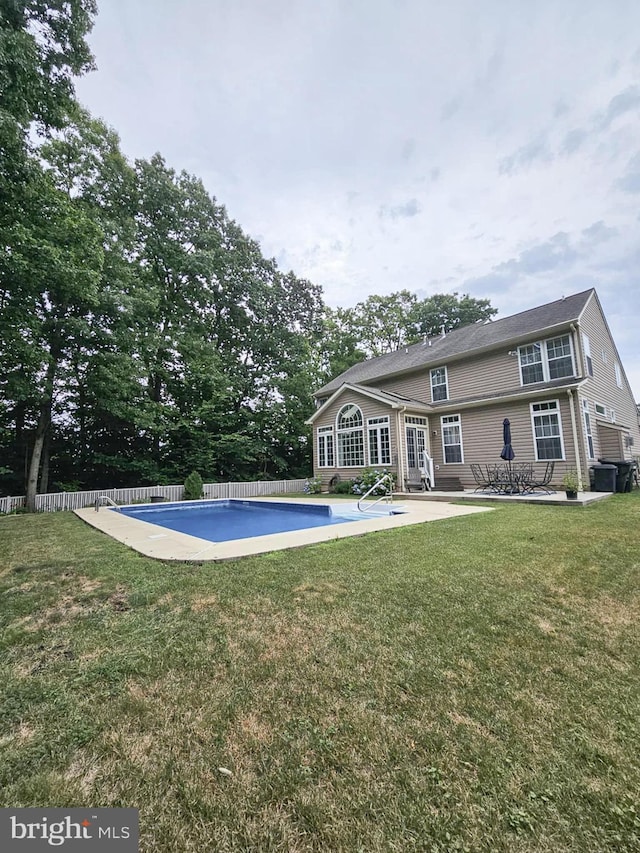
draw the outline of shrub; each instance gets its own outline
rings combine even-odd
[[[352,494],[352,488],[354,484],[352,480],[347,481],[341,481],[335,484],[332,491],[336,494]]]
[[[392,472],[382,468],[375,468],[367,467],[352,481],[352,490],[355,495],[364,495],[384,474],[390,474],[392,478],[392,484],[391,489],[395,488],[395,477]],[[389,484],[386,480],[371,494],[374,496],[381,496],[387,494],[389,488]]]
[[[322,489],[322,481],[320,477],[315,477],[306,479],[303,491],[307,494],[317,494],[321,493]]]
[[[203,494],[203,482],[201,476],[196,472],[194,471],[186,477],[184,484],[184,500],[198,500],[202,498]]]

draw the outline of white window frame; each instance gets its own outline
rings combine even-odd
[[[536,461],[544,462],[551,461],[561,461],[565,460],[565,453],[561,413],[559,401],[557,400],[545,400],[536,402],[530,404],[530,412],[535,455]],[[536,434],[536,418],[544,416],[548,414],[551,415],[555,414],[557,417],[558,435],[546,436],[546,437],[559,438],[560,442],[561,456],[541,459],[539,455],[538,444],[538,438],[546,438],[543,436],[538,437]],[[537,406],[554,407],[536,410]]]
[[[553,337],[523,345],[518,348],[518,359],[521,385],[524,387],[540,383],[553,381],[550,377],[550,364],[559,359],[553,358],[549,358],[549,345],[554,341],[566,339],[569,343],[569,347],[570,351],[568,355],[571,360],[571,373],[559,378],[569,378],[575,375],[575,356],[572,336],[569,334],[561,334]],[[531,364],[540,364],[542,369],[542,378],[533,382],[525,382],[523,376],[523,366],[527,368],[528,364],[523,364],[523,355],[526,350],[530,349],[534,350],[537,346],[540,358],[528,363]],[[562,359],[568,356],[563,354]]]
[[[606,407],[602,404],[596,402],[594,404],[595,412],[596,416],[607,417],[607,411]]]
[[[337,468],[362,468],[365,464],[364,429],[364,419],[360,407],[354,403],[346,403],[339,411],[336,416],[336,436]],[[349,419],[351,420],[357,416],[359,423],[354,423],[347,426],[340,427],[341,420],[345,410],[353,409],[354,413]],[[361,457],[361,461],[357,461],[350,464],[345,464],[345,456],[347,452],[352,453],[359,458]],[[345,446],[345,440],[351,435],[355,440],[354,445]]]
[[[583,346],[585,362],[585,367],[587,376],[592,377],[594,376],[593,363],[590,346],[590,342],[588,336],[584,333],[582,333]]]
[[[614,361],[614,370],[615,374],[616,384],[619,388],[623,387],[622,379],[622,375],[620,365],[618,361]]]
[[[367,449],[370,465],[391,465],[391,447],[390,420],[388,416],[381,416],[367,419]],[[373,436],[378,459],[374,460],[371,453],[371,441]],[[386,431],[387,436],[386,447],[383,441],[383,432]],[[386,449],[386,456],[382,453]]]
[[[429,370],[430,372],[431,396],[432,402],[437,402],[449,399],[448,384],[448,373],[446,365]],[[444,396],[440,397],[434,396],[434,390],[439,389],[444,387]],[[438,378],[438,375],[443,372],[444,376],[444,381],[434,383],[434,378]]]
[[[335,453],[334,430],[334,426],[325,426],[323,427],[318,427],[317,434],[317,452],[318,468],[335,468]]]
[[[583,417],[586,440],[587,456],[588,459],[595,459],[595,454],[592,430],[591,427],[591,422],[590,407],[588,401],[583,398],[582,401]]]
[[[462,434],[462,429],[461,416],[458,414],[441,416],[441,434],[443,461],[444,465],[464,464],[464,454]],[[456,443],[445,443],[445,429],[457,426],[458,436],[459,441]],[[457,447],[460,446],[460,460],[448,462],[446,456],[446,447]]]
[[[427,444],[427,429],[428,423],[426,418],[405,416],[406,463],[408,469],[421,467],[422,453],[426,450]]]

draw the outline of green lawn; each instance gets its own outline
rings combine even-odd
[[[142,851],[444,851],[599,851],[640,850],[640,491],[582,509],[502,504],[492,512],[222,564],[176,565],[151,561],[132,552],[65,513],[0,518],[0,806],[134,806],[140,808]]]

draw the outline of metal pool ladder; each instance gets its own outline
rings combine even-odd
[[[393,487],[393,479],[391,475],[385,472],[376,482],[357,502],[357,507],[359,511],[365,513],[382,501],[393,502],[393,495],[392,491]],[[387,481],[387,491],[376,500],[365,507],[361,506],[361,503],[381,485]]]
[[[95,511],[98,512],[101,504],[101,501],[105,501],[119,511],[121,511],[121,507],[114,501],[106,495],[97,495],[95,503]]]

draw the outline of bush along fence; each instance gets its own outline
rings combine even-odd
[[[184,497],[184,485],[169,485],[128,488],[124,489],[107,489],[79,492],[69,492],[42,494],[36,496],[36,512],[47,512],[73,510],[95,505],[96,499],[101,496],[105,496],[117,503],[124,505],[137,502],[148,502],[156,496],[168,501],[180,501]],[[238,482],[203,484],[204,499],[222,498],[247,498],[292,493],[303,491],[307,480],[303,478],[294,480]],[[0,497],[0,514],[5,514],[22,509],[25,505],[25,496]]]

